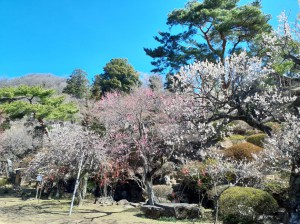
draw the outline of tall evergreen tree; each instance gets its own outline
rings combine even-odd
[[[176,35],[168,32],[159,32],[159,36],[154,37],[157,42],[161,45],[154,49],[144,48],[146,54],[153,58],[152,65],[156,66],[153,72],[164,73],[162,72],[173,74],[177,72],[181,66],[189,64],[194,61],[199,60],[207,60],[214,61],[219,60],[224,62],[225,56],[229,54],[237,53],[244,47],[251,42],[256,35],[271,29],[267,22],[271,17],[263,14],[261,10],[261,6],[259,1],[255,1],[251,4],[242,6],[238,6],[239,0],[204,0],[203,2],[193,1],[187,3],[185,8],[172,11],[168,16],[167,23],[170,27],[181,26],[184,30]]]
[[[63,93],[65,93],[69,94],[74,97],[80,99],[86,97],[88,92],[88,86],[89,82],[87,78],[87,73],[84,71],[80,69],[75,69],[67,80],[67,86],[63,89]]]
[[[92,94],[94,98],[99,98],[107,92],[116,91],[122,92],[129,93],[133,87],[141,85],[138,72],[134,69],[132,65],[129,64],[127,59],[117,58],[112,60],[104,66],[104,74],[96,75],[94,81],[92,88]]]

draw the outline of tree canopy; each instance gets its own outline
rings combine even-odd
[[[64,103],[64,96],[54,96],[55,91],[50,89],[45,89],[41,87],[35,86],[31,87],[23,85],[24,86],[12,87],[6,87],[0,89],[0,109],[5,113],[12,119],[22,118],[27,115],[39,120],[39,122],[43,122],[44,119],[49,120],[69,120],[73,118],[75,113],[79,112],[77,108],[73,103]]]
[[[67,82],[66,80],[67,86],[63,89],[63,93],[65,93],[69,94],[74,97],[80,99],[85,97],[88,93],[88,86],[89,82],[87,78],[87,73],[84,71],[80,69],[75,69],[67,80]]]
[[[104,66],[104,74],[96,75],[94,81],[92,88],[92,96],[96,98],[100,98],[104,94],[108,92],[115,91],[123,92],[128,93],[132,90],[132,88],[141,84],[139,78],[139,74],[135,70],[132,65],[129,64],[127,59],[117,58],[112,60]]]
[[[238,6],[239,0],[204,0],[203,2],[193,1],[187,3],[185,8],[172,11],[168,16],[167,23],[171,28],[178,25],[184,28],[184,31],[177,34],[173,34],[168,32],[159,32],[159,36],[155,36],[155,40],[159,42],[160,46],[154,49],[144,48],[146,54],[153,58],[152,64],[156,67],[152,72],[159,72],[174,73],[178,71],[180,67],[196,60],[208,60],[212,61],[219,60],[223,62],[226,55],[239,52],[241,48],[252,42],[253,38],[257,35],[263,32],[269,31],[270,27],[267,22],[271,17],[262,13],[259,1],[255,1],[250,4],[242,6]]]

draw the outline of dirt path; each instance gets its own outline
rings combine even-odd
[[[161,221],[148,219],[144,218],[138,209],[129,209],[122,206],[111,206],[103,207],[86,202],[81,208],[75,207],[71,217],[68,217],[69,201],[65,200],[40,200],[42,201],[31,200],[23,201],[18,198],[9,197],[5,198],[0,198],[0,224],[73,224],[77,223],[84,224],[96,223],[103,224],[153,224],[157,223],[162,224],[170,224],[174,222],[170,221]],[[181,222],[176,222],[176,224],[201,223],[199,222],[192,222],[185,221]]]

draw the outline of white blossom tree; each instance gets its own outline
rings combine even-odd
[[[243,120],[253,127],[271,135],[271,128],[264,124],[269,121],[280,121],[282,114],[285,109],[284,105],[295,100],[293,97],[286,97],[274,86],[268,85],[266,81],[269,74],[273,71],[268,65],[264,66],[262,59],[255,57],[248,57],[245,51],[240,54],[227,57],[224,62],[213,63],[208,61],[198,62],[188,66],[183,67],[177,75],[178,79],[185,88],[185,92],[191,94],[194,98],[199,112],[196,120],[201,123],[209,123],[217,121],[229,122],[235,120]]]
[[[101,137],[81,126],[76,124],[59,124],[53,126],[49,133],[49,141],[40,152],[36,154],[35,158],[31,162],[27,172],[30,175],[35,175],[39,173],[48,178],[54,178],[58,177],[63,178],[67,176],[71,176],[75,177],[78,172],[79,174],[77,186],[81,182],[86,174],[92,174],[100,170],[100,166],[106,162],[106,151],[105,147],[106,141],[104,136]],[[85,190],[83,186],[77,194],[79,205],[80,205],[84,196]]]
[[[295,224],[300,222],[300,191],[299,193],[300,185],[300,119],[298,113],[298,116],[287,114],[285,116],[286,123],[285,121],[282,125],[283,126],[282,130],[267,140],[265,147],[267,148],[267,152],[263,154],[264,163],[268,162],[268,168],[271,170],[277,169],[290,170],[289,195],[289,207],[290,223]]]

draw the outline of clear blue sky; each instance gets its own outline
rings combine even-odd
[[[143,52],[143,47],[154,47],[158,45],[153,38],[160,31],[167,31],[166,21],[168,13],[174,9],[184,7],[186,0],[0,0],[0,78],[7,78],[25,75],[31,73],[51,73],[55,75],[67,77],[75,68],[80,68],[86,71],[91,79],[96,74],[101,73],[104,66],[111,58],[127,58],[137,71],[147,73],[153,68],[150,63],[152,59]],[[277,16],[282,11],[286,9],[294,18],[299,9],[297,0],[262,0],[264,12],[272,15],[272,25],[276,24]],[[250,2],[249,0],[241,0],[242,4]]]

